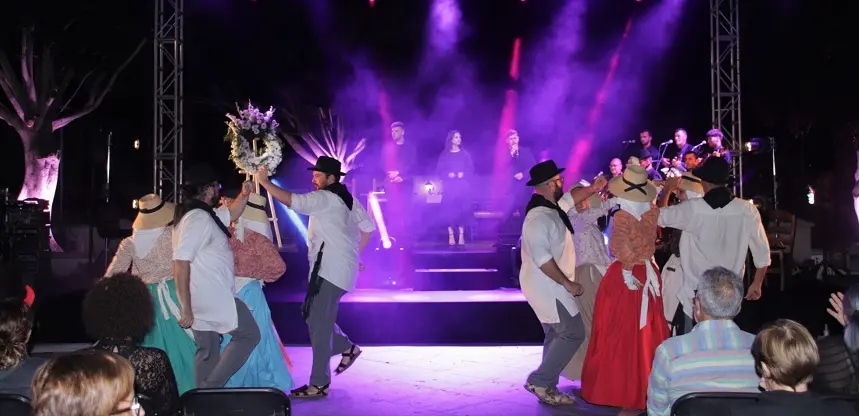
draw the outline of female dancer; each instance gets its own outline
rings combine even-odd
[[[293,386],[289,362],[271,318],[271,313],[263,292],[263,283],[275,282],[285,273],[286,266],[276,247],[271,241],[271,227],[265,209],[265,198],[257,194],[251,194],[245,210],[239,220],[234,223],[231,232],[230,245],[234,253],[235,259],[236,289],[238,296],[249,308],[260,329],[261,340],[246,362],[228,381],[225,387],[269,387],[288,392]],[[223,335],[222,350],[230,340],[230,335]],[[229,197],[224,197],[225,202],[231,202]]]
[[[612,216],[613,228],[610,244],[615,260],[608,269],[599,287],[595,301],[592,333],[582,372],[582,399],[594,404],[643,410],[646,406],[647,383],[656,347],[669,336],[668,326],[663,314],[660,274],[652,260],[655,250],[656,230],[659,209],[652,205],[658,190],[647,178],[647,171],[638,165],[629,165],[621,176],[611,179],[608,188],[621,208]]]
[[[197,349],[191,333],[178,325],[179,309],[172,269],[172,223],[175,207],[173,203],[163,201],[156,194],[149,194],[138,200],[138,214],[132,226],[133,232],[132,236],[122,240],[112,261],[104,275],[108,277],[129,271],[138,276],[147,286],[154,299],[156,308],[154,325],[145,338],[141,346],[158,348],[166,352],[175,375],[179,394],[195,388],[194,377],[194,359]]]
[[[469,181],[474,171],[473,161],[470,153],[462,148],[462,140],[460,132],[454,130],[449,132],[447,136],[445,150],[439,157],[437,168],[437,173],[444,178],[444,186],[441,206],[442,214],[446,222],[448,233],[448,244],[452,246],[465,244],[465,226],[473,215],[473,209],[469,195]],[[458,230],[458,241],[455,237],[455,230]]]

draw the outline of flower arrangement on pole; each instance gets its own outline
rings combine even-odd
[[[274,107],[265,112],[260,111],[249,102],[247,109],[237,107],[238,115],[227,114],[227,119],[226,123],[228,128],[225,140],[230,142],[231,146],[230,158],[239,170],[251,175],[261,167],[265,167],[272,173],[282,161],[282,151],[283,143],[279,137],[277,131],[279,124],[274,118]]]
[[[264,167],[272,174],[283,160],[282,153],[283,143],[278,136],[278,123],[274,118],[275,108],[271,107],[264,113],[249,102],[246,109],[242,109],[237,105],[238,115],[226,114],[228,119],[226,122],[228,129],[224,140],[231,142],[231,151],[230,158],[236,166],[249,180],[259,168]],[[271,209],[271,216],[268,220],[274,224],[274,230],[278,247],[283,247],[273,198],[269,192],[268,197],[268,205]],[[255,183],[257,195],[261,192],[259,183]]]

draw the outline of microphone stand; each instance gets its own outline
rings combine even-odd
[[[770,137],[769,142],[770,146],[772,163],[773,185],[773,202],[774,210],[778,210],[778,185],[776,165],[776,146],[774,137]]]
[[[108,207],[110,199],[110,183],[111,161],[112,135],[112,131],[108,133],[107,142],[106,173],[106,181],[103,194],[105,209]],[[109,264],[109,248],[108,250],[109,239],[105,231],[106,235],[102,236],[104,241],[104,270],[106,270]]]

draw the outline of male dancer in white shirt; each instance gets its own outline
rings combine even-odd
[[[531,168],[529,186],[534,187],[535,192],[528,204],[522,231],[522,266],[520,272],[520,282],[523,294],[540,321],[546,334],[541,365],[528,378],[524,387],[544,403],[555,406],[575,403],[572,397],[557,390],[560,374],[583,342],[585,338],[585,328],[574,297],[583,294],[582,286],[573,281],[575,265],[575,252],[572,238],[573,228],[565,212],[556,204],[563,193],[563,179],[560,175],[564,169],[560,169],[550,160],[538,164]]]
[[[308,169],[313,171],[313,183],[317,191],[305,194],[291,193],[271,183],[268,170],[261,168],[257,173],[257,180],[272,196],[296,212],[310,217],[308,228],[308,254],[312,265],[309,288],[302,308],[303,317],[308,325],[313,355],[313,361],[309,384],[290,391],[291,396],[298,398],[323,397],[328,395],[330,383],[330,359],[332,351],[341,353],[342,359],[335,371],[338,375],[350,368],[361,353],[361,349],[346,336],[336,323],[339,301],[345,293],[354,290],[360,264],[358,255],[368,243],[376,227],[359,201],[355,200],[339,179],[346,174],[341,171],[341,162],[323,155],[317,161],[315,166]]]
[[[174,219],[176,226],[173,236],[173,270],[180,307],[179,326],[192,329],[197,348],[195,360],[195,383],[198,388],[219,388],[224,386],[229,378],[244,364],[261,339],[259,329],[247,306],[235,296],[234,255],[228,243],[229,236],[228,225],[242,215],[252,188],[250,183],[245,183],[241,193],[228,208],[213,208],[219,201],[219,184],[215,172],[208,165],[197,165],[185,171],[183,186],[185,201],[176,208]],[[221,354],[220,348],[221,334],[230,334],[232,338]]]

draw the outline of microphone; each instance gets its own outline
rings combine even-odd
[[[622,139],[621,144],[634,144],[640,142],[637,140],[623,140]]]
[[[673,139],[671,139],[661,143],[660,146],[671,144],[673,141]]]
[[[701,147],[702,147],[707,144],[707,141],[705,140],[703,141],[697,145],[693,147],[693,149],[697,149]]]

